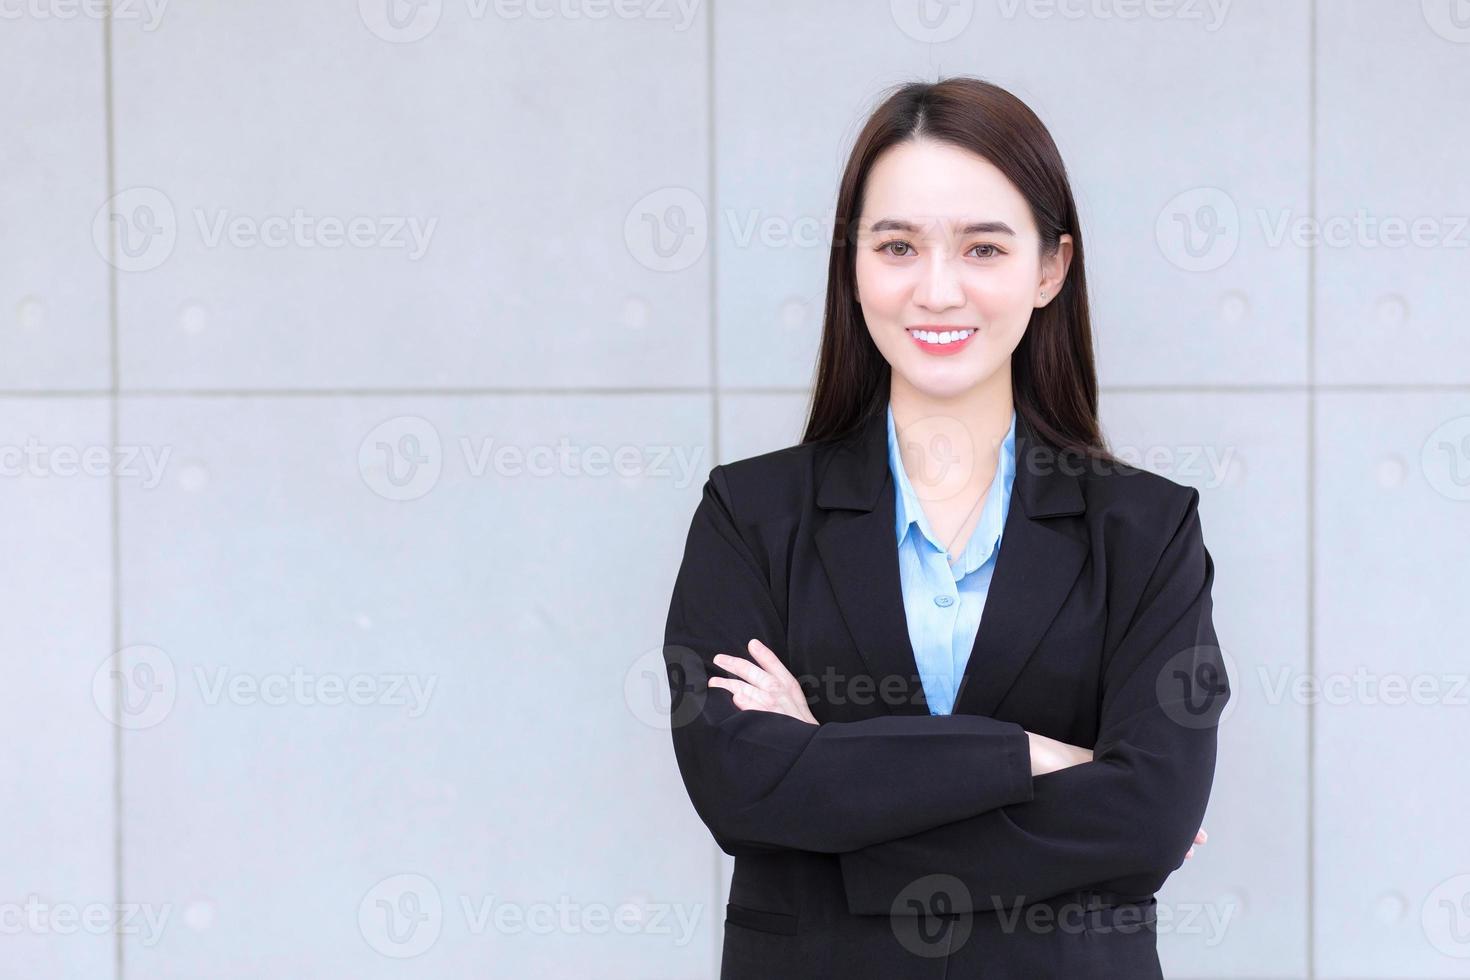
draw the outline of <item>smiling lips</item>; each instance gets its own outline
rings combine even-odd
[[[977,332],[974,328],[967,328],[947,330],[937,330],[909,328],[907,332],[919,348],[930,354],[938,356],[947,356],[955,354],[965,348]]]

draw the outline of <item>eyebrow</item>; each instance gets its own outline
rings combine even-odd
[[[1003,234],[1015,237],[1016,233],[1007,223],[1000,221],[986,221],[967,224],[959,229],[960,235],[987,234]],[[892,230],[915,234],[920,231],[919,226],[903,219],[891,218],[883,218],[874,222],[870,229],[871,233]]]

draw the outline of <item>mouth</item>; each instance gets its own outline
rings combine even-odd
[[[917,346],[926,353],[938,356],[948,356],[956,354],[968,346],[978,332],[975,328],[965,328],[946,330],[934,330],[909,327],[906,331]]]

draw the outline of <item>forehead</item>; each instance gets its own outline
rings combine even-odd
[[[875,160],[866,180],[861,220],[864,226],[885,218],[901,219],[932,228],[937,221],[947,231],[972,222],[1003,221],[1022,234],[1033,226],[1025,198],[989,160],[968,150],[947,143],[925,140],[900,143],[888,148]]]

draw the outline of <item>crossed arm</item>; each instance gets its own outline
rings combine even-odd
[[[722,849],[733,855],[791,848],[839,854],[852,913],[889,914],[899,893],[917,878],[940,872],[959,877],[977,907],[1020,904],[1107,880],[1137,891],[1153,891],[1180,862],[1199,825],[1214,772],[1215,723],[1229,693],[1210,619],[1211,560],[1202,543],[1194,490],[1105,673],[1102,721],[1093,761],[1032,777],[1032,738],[1020,725],[978,715],[889,716],[820,725],[774,709],[744,683],[714,673],[731,667],[722,652],[744,648],[752,637],[785,635],[758,564],[738,531],[723,473],[715,467],[694,515],[666,626],[665,657],[673,693],[671,726],[676,758],[694,806]]]

